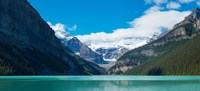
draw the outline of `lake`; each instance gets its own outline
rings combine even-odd
[[[0,79],[0,91],[200,91],[200,77],[198,76],[1,76]]]

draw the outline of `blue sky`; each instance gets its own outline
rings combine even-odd
[[[134,19],[139,18],[145,15],[144,12],[151,8],[156,6],[160,8],[160,11],[171,11],[169,10],[182,11],[191,10],[195,7],[198,7],[198,3],[199,5],[200,3],[198,0],[28,0],[47,22],[51,22],[53,24],[61,23],[70,28],[76,25],[77,28],[74,29],[74,31],[70,31],[70,29],[66,28],[65,30],[69,32],[73,35],[87,35],[93,33],[105,32],[106,33],[113,33],[115,30],[123,28],[130,28],[131,25],[127,23],[130,22],[134,21]]]
[[[68,26],[78,25],[76,31],[70,31],[73,35],[84,34],[88,34],[94,32],[102,32],[100,31],[111,32],[118,28],[126,28],[130,26],[125,22],[131,21],[135,18],[141,16],[144,10],[146,10],[149,6],[145,4],[143,0],[29,0],[29,1],[38,11],[45,20],[50,22],[54,24],[58,23],[62,23]]]

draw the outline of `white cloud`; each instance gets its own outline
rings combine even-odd
[[[185,16],[189,15],[190,12],[186,11],[185,12],[181,12],[173,10],[169,10],[171,11],[159,11],[148,13],[147,13],[141,17],[134,20],[130,23],[132,26],[132,34],[130,35],[135,34],[134,36],[149,36],[153,33],[158,32],[160,32],[161,29],[166,28],[170,29],[177,23],[183,20]]]
[[[69,26],[68,25],[67,30],[71,31],[75,31],[77,29],[77,25],[75,25],[71,27]]]
[[[197,2],[195,3],[200,6],[200,0],[144,0],[146,4],[154,4],[159,7],[162,6],[166,5],[166,8],[163,9],[178,9],[184,4],[188,4],[193,2]]]
[[[148,4],[154,3],[158,5],[159,4],[163,4],[168,2],[168,0],[146,0],[144,1]]]
[[[180,3],[190,3],[196,1],[194,0],[179,0]]]
[[[169,3],[165,6],[169,9],[178,9],[182,6],[178,3],[174,2],[171,2]]]
[[[56,37],[58,37],[60,39],[65,38],[65,37],[70,35],[71,34],[64,29],[66,29],[66,25],[62,24],[63,23],[58,23],[54,25],[50,22],[47,22],[48,24],[55,32]],[[76,26],[75,25],[75,27],[76,27]]]
[[[144,15],[136,19],[135,19],[131,22],[129,22],[129,23],[131,27],[129,28],[122,28],[114,30],[112,33],[98,32],[100,33],[92,33],[88,35],[80,35],[76,36],[84,43],[89,44],[95,44],[96,46],[101,45],[101,47],[106,46],[106,43],[111,46],[112,45],[117,45],[121,43],[121,41],[127,41],[124,39],[128,39],[137,37],[142,38],[152,36],[153,33],[160,33],[161,31],[161,29],[166,28],[170,29],[177,23],[183,20],[185,16],[189,15],[190,13],[190,11],[186,11],[182,12],[173,10],[165,11],[160,11],[159,7],[153,7],[146,11],[145,11]],[[135,43],[140,43],[145,41],[138,41]],[[128,41],[127,43],[129,43]],[[132,43],[131,45],[133,45]]]
[[[54,25],[50,22],[47,22],[48,24],[53,30],[58,31],[66,31],[67,33],[67,30],[71,31],[75,31],[77,29],[77,25],[75,25],[71,27],[68,25],[69,26],[64,25],[66,24],[58,23]]]
[[[65,31],[66,26],[64,24],[58,23],[54,25],[50,22],[47,22],[50,27],[55,31]]]

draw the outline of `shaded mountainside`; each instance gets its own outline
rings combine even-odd
[[[77,56],[68,48],[64,47],[61,43],[59,39],[57,39],[54,32],[44,20],[40,16],[34,8],[25,0],[0,0],[0,57],[0,74],[3,75],[65,75],[63,74],[70,75],[80,75],[97,74],[101,74],[105,70],[100,67]]]
[[[194,62],[198,61],[192,59],[191,55],[187,55],[183,53],[184,51],[192,54],[195,56],[194,59],[199,57],[197,53],[191,50],[187,50],[192,48],[189,47],[199,47],[198,46],[198,40],[197,43],[193,42],[192,43],[193,46],[189,46],[187,43],[190,41],[194,41],[197,40],[196,36],[199,34],[200,30],[200,18],[199,20],[200,14],[200,9],[196,8],[197,9],[194,9],[192,13],[188,16],[181,22],[177,24],[173,27],[173,29],[168,32],[163,36],[154,41],[150,42],[150,43],[143,46],[130,51],[121,57],[117,62],[108,72],[108,74],[114,74],[112,75],[119,74],[123,74],[126,72],[126,74],[133,74],[142,75],[146,74],[155,75],[160,72],[164,75],[180,75],[185,74],[183,75],[189,74],[187,75],[198,74],[196,73],[184,73],[189,71],[187,70],[196,70],[196,67],[184,68],[181,69],[182,66],[192,66]],[[173,66],[177,66],[177,68],[168,68],[168,71],[167,69],[166,71],[167,67],[171,67]],[[187,45],[188,45],[188,46],[181,49],[180,48]],[[181,56],[186,59],[184,61],[181,57]],[[160,69],[159,65],[161,65],[162,63],[162,67]],[[182,61],[184,63],[179,63]],[[188,48],[189,49],[184,49],[184,48]],[[171,65],[172,66],[167,66],[167,65]],[[173,60],[170,58],[174,58]],[[191,62],[191,64],[187,64]],[[150,67],[155,67],[155,70],[154,68]],[[129,70],[128,72],[125,71]],[[198,66],[198,64],[195,65]],[[174,71],[171,70],[176,70]],[[145,71],[146,73],[143,72]],[[179,72],[176,71],[181,71]]]
[[[74,37],[68,41],[66,45],[68,47],[75,53],[81,57],[89,61],[99,64],[105,64],[108,62],[104,61],[104,60],[102,56],[93,51],[91,50],[93,49],[91,49],[86,45],[82,43],[81,42],[78,38]]]

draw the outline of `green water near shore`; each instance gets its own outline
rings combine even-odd
[[[0,91],[200,91],[200,77],[196,76],[188,77],[190,76],[175,76],[177,77],[169,76],[163,76],[159,77],[153,76],[154,77],[144,76],[2,76],[4,77],[0,77]]]

